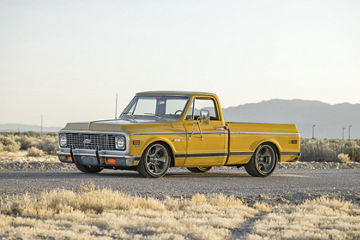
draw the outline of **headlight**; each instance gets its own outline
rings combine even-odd
[[[60,134],[59,137],[59,143],[60,147],[66,147],[67,143],[66,134]]]
[[[115,148],[119,150],[125,150],[126,145],[126,141],[124,136],[116,136],[115,139]]]

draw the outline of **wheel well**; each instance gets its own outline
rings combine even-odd
[[[275,144],[271,142],[264,142],[262,143],[258,146],[265,144],[271,145],[275,151],[277,155],[278,159],[276,160],[280,161],[280,152],[276,144]]]
[[[152,144],[156,143],[160,143],[166,146],[170,153],[171,158],[170,167],[174,167],[175,166],[174,155],[173,151],[169,144],[163,141],[153,141],[155,142],[151,142],[150,145],[149,143],[147,147],[151,145]]]

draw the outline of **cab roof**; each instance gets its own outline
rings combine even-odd
[[[175,95],[188,96],[199,95],[212,96],[216,96],[216,94],[207,92],[203,92],[185,91],[148,91],[144,92],[139,92],[135,95]]]

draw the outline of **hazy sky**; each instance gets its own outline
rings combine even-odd
[[[0,0],[0,123],[15,123],[38,124],[43,113],[45,126],[62,126],[66,122],[112,118],[114,114],[115,93],[119,92],[119,112],[123,109],[136,92],[150,90],[185,90],[208,91],[218,93],[224,107],[276,98],[289,99],[295,98],[321,100],[330,103],[350,102],[359,104],[360,90],[360,1],[272,0],[255,1],[193,0],[169,1],[146,0],[90,1]]]

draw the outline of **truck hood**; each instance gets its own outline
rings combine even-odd
[[[87,131],[93,131],[116,132],[121,132],[128,131],[134,129],[154,128],[160,124],[163,126],[167,124],[171,125],[177,120],[169,119],[163,119],[159,120],[147,119],[146,120],[142,119],[113,119],[111,120],[103,120],[87,122],[79,122],[67,123],[65,127],[61,130]]]

